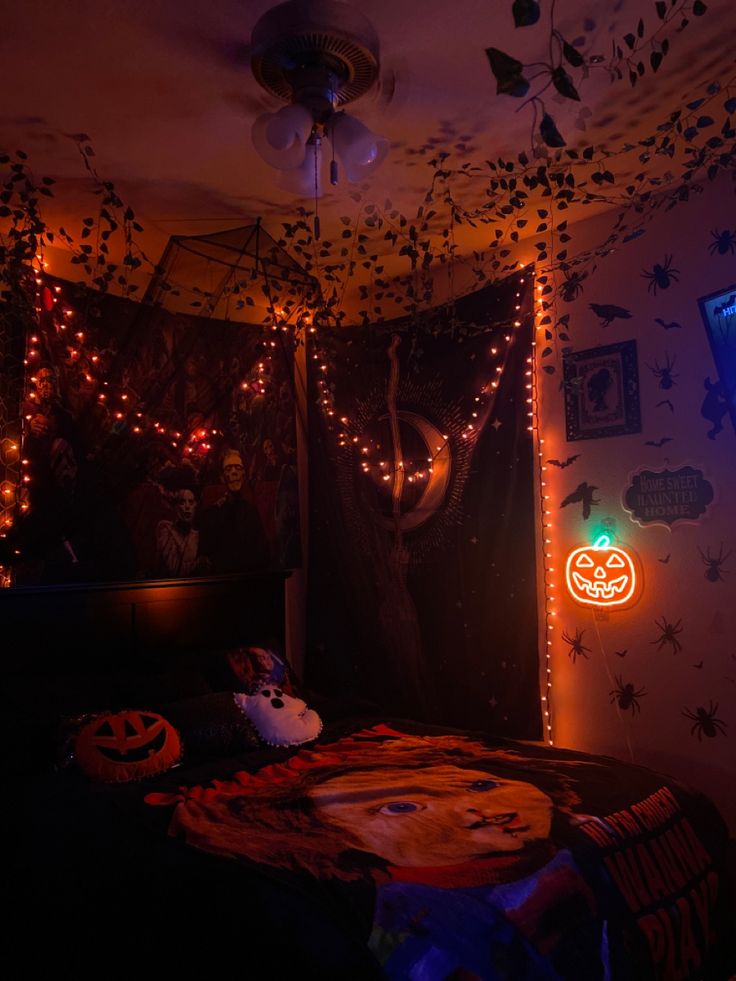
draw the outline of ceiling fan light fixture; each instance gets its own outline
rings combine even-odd
[[[251,66],[255,79],[267,92],[289,103],[277,112],[258,117],[253,126],[253,139],[256,149],[266,162],[280,171],[310,170],[321,158],[320,137],[325,136],[333,140],[333,159],[330,166],[330,181],[334,186],[338,179],[337,156],[348,181],[357,182],[370,176],[388,154],[389,141],[373,132],[361,122],[339,110],[367,93],[377,81],[379,70],[379,43],[373,27],[361,11],[338,0],[287,0],[266,12],[256,23],[251,37],[252,51]],[[280,186],[300,190],[307,183],[295,175],[294,180],[279,180]],[[310,141],[314,149],[311,153],[305,148]],[[310,194],[314,194],[314,182],[312,178]]]
[[[298,104],[283,106],[277,113],[264,113],[255,120],[251,133],[254,147],[266,163],[278,170],[291,170],[300,167],[305,158],[305,148],[313,127],[312,116],[308,109]]]
[[[354,183],[367,177],[381,165],[389,150],[389,142],[386,138],[376,134],[356,118],[343,112],[334,114],[327,123],[327,130],[333,142],[335,152],[341,161],[348,180]]]
[[[312,117],[308,110],[300,104],[291,104],[283,107],[273,115],[266,128],[266,139],[275,150],[285,151],[291,149],[297,142],[306,143],[312,128]]]
[[[322,140],[315,134],[311,135],[303,151],[304,155],[301,163],[298,167],[283,171],[277,179],[278,186],[288,192],[304,198],[318,198],[322,196]]]

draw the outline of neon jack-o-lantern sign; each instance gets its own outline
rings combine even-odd
[[[621,547],[612,545],[608,535],[600,535],[592,546],[584,545],[575,549],[569,554],[566,565],[566,580],[569,593],[576,602],[585,605],[604,608],[617,607],[633,604],[638,599],[642,583],[640,567],[632,552]]]

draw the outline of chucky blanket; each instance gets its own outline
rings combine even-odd
[[[206,851],[325,881],[344,887],[371,882],[370,929],[366,941],[387,978],[438,981],[442,979],[518,979],[699,978],[709,973],[721,898],[718,866],[725,837],[722,824],[708,802],[647,770],[567,752],[509,744],[488,744],[479,737],[418,727],[378,725],[303,749],[283,761],[171,794],[149,794],[148,803],[175,804],[169,832]]]

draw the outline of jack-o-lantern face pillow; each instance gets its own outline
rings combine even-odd
[[[162,773],[178,762],[181,755],[181,743],[178,733],[170,723],[157,713],[145,711],[130,710],[112,714],[101,715],[84,725],[77,735],[75,742],[75,757],[81,769],[90,778],[108,783],[127,782]]]

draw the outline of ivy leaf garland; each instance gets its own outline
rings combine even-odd
[[[523,74],[523,64],[516,59],[495,48],[491,47],[485,50],[493,73],[497,82],[497,94],[504,94],[519,98],[524,96],[528,92],[530,84]]]
[[[541,111],[541,120],[537,134],[542,143],[551,148],[563,147],[566,143],[540,96],[551,86],[567,100],[582,101],[576,85],[563,63],[582,70],[584,80],[592,67],[606,67],[612,80],[623,79],[625,72],[632,87],[646,74],[647,51],[650,70],[656,74],[670,49],[670,40],[659,35],[679,19],[678,33],[690,24],[688,14],[698,17],[707,13],[707,5],[701,0],[669,0],[655,0],[654,9],[658,23],[648,36],[644,17],[639,18],[635,29],[624,34],[621,43],[614,42],[612,56],[606,66],[601,55],[593,55],[587,58],[556,29],[554,22],[554,3],[551,7],[549,33],[549,62],[528,64],[496,48],[485,49],[497,84],[497,94],[521,98],[528,94],[531,82],[523,72],[532,66],[536,71],[533,78],[542,77],[540,87],[528,100],[534,111],[534,127]],[[540,20],[540,8],[537,0],[513,0],[512,13],[516,28],[533,25]]]
[[[540,125],[540,133],[545,144],[550,147],[555,148],[565,147],[566,143],[556,126],[555,122],[549,114],[545,112]]]
[[[522,27],[531,26],[538,22],[540,18],[540,10],[538,0],[514,0],[512,7],[512,13],[516,27]]]
[[[569,310],[559,317],[557,302],[572,303],[582,290],[576,289],[601,259],[619,245],[640,236],[657,213],[688,200],[699,188],[697,180],[735,169],[736,78],[714,82],[676,111],[667,113],[644,139],[614,149],[592,146],[569,147],[538,94],[530,99],[539,122],[538,136],[549,150],[543,153],[521,151],[513,158],[451,164],[450,154],[429,143],[416,154],[425,154],[433,176],[417,210],[404,214],[387,199],[382,206],[365,198],[365,189],[350,192],[356,209],[319,242],[313,236],[312,212],[299,207],[285,224],[278,244],[290,252],[317,284],[308,298],[295,283],[279,282],[265,286],[258,277],[242,277],[227,287],[236,309],[252,308],[266,298],[268,311],[262,323],[272,330],[278,321],[297,323],[309,307],[316,331],[347,321],[345,302],[348,286],[361,300],[358,320],[366,325],[402,317],[409,326],[427,322],[436,332],[452,330],[451,303],[434,312],[436,272],[441,265],[450,269],[451,292],[470,288],[461,276],[472,277],[472,288],[502,279],[519,267],[512,250],[531,231],[540,289],[540,326],[544,329],[543,372],[555,373],[554,360],[571,340],[575,330]],[[93,166],[94,153],[85,134],[78,134],[79,151],[100,198],[99,215],[84,220],[76,244],[64,228],[58,232],[96,288],[125,292],[129,275],[148,261],[134,241],[141,229],[132,210],[123,203],[112,184],[99,178]],[[40,218],[39,201],[52,193],[49,183],[34,181],[23,156],[1,158],[8,171],[0,201],[0,218],[16,227],[17,239],[4,235],[0,266],[6,265],[13,248],[31,256],[54,236]],[[575,70],[582,69],[582,80],[595,59],[582,53],[552,28],[550,60],[544,83],[569,100],[580,101]],[[615,226],[604,240],[583,252],[576,251],[563,211],[575,204],[595,204],[616,210]],[[523,98],[531,88],[522,61],[491,47],[486,53],[500,93]],[[667,38],[648,37],[643,17],[625,54],[613,56],[619,69],[630,55],[638,79],[637,60],[648,43],[652,54],[667,52]],[[462,226],[489,229],[487,243],[464,256],[455,237]],[[662,10],[661,2],[654,7],[661,27],[686,11],[700,17],[692,5],[676,2]],[[213,295],[192,289],[192,306],[206,314],[213,307]],[[647,163],[664,155],[671,170],[663,175],[647,173]],[[160,288],[179,294],[186,285],[165,282]],[[384,266],[391,255],[405,263],[403,270]],[[17,190],[28,191],[26,203],[18,201]],[[114,250],[123,256],[119,263],[112,258]]]

